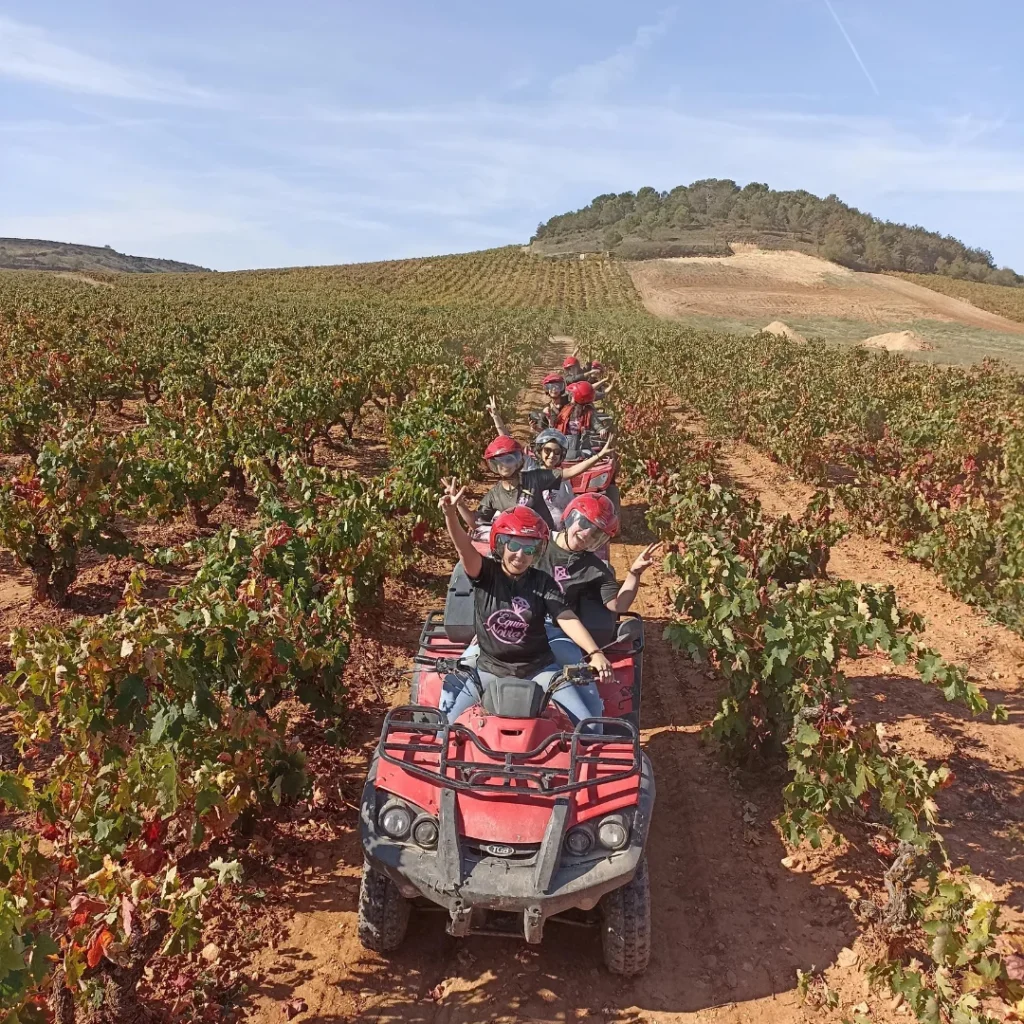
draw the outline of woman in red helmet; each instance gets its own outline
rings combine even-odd
[[[572,402],[560,411],[554,426],[569,438],[573,448],[585,449],[592,448],[592,435],[607,436],[607,427],[593,406],[596,396],[594,386],[587,381],[581,380],[566,386]]]
[[[576,355],[574,354],[566,358],[563,363],[563,375],[568,385],[585,379],[585,372]]]
[[[543,468],[539,466],[524,470],[525,453],[521,444],[509,435],[503,433],[485,449],[484,456],[488,466],[499,478],[499,482],[492,487],[484,497],[475,513],[469,510],[464,501],[459,503],[458,511],[471,531],[476,527],[478,519],[488,521],[501,512],[520,506],[527,506],[539,515],[550,530],[554,525],[550,510],[545,499],[545,492],[558,490],[563,482],[589,469],[603,458],[607,458],[614,451],[609,440],[597,455],[569,467]]]
[[[465,490],[453,480],[447,480],[439,505],[445,517],[447,530],[473,586],[476,642],[460,659],[476,668],[474,672],[445,678],[440,705],[452,722],[473,703],[478,703],[488,682],[505,677],[530,678],[547,687],[561,671],[548,643],[545,619],[549,616],[578,648],[602,681],[612,681],[611,665],[575,612],[570,610],[553,579],[534,565],[548,543],[549,531],[543,520],[527,507],[517,507],[499,514],[491,525],[490,542],[492,558],[483,558],[460,522],[457,508]],[[577,686],[561,687],[552,697],[575,722],[598,713],[580,698]]]
[[[567,606],[578,615],[585,598],[604,605],[609,611],[618,614],[628,611],[636,596],[642,575],[652,564],[659,544],[651,544],[634,560],[623,583],[619,585],[611,568],[594,553],[619,532],[619,518],[610,499],[602,494],[586,493],[576,497],[565,509],[562,529],[546,547],[541,558],[540,567],[551,576],[562,591]],[[553,622],[549,627],[549,640],[560,664],[574,664],[580,660],[580,648]]]
[[[530,420],[539,430],[553,426],[562,408],[569,405],[570,400],[566,393],[566,383],[561,373],[550,373],[543,379],[543,387],[548,399],[544,406],[528,415]],[[507,434],[508,431],[497,407],[496,398],[490,396],[486,408],[492,419],[499,434]]]

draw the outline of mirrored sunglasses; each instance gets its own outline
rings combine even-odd
[[[505,541],[505,546],[509,552],[521,553],[527,556],[535,555],[538,551],[540,546],[539,542],[535,541],[524,541],[512,538]]]

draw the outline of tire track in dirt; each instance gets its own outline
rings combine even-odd
[[[886,275],[853,271],[820,258],[792,250],[754,250],[723,257],[682,257],[627,262],[626,268],[647,311],[656,316],[684,321],[694,314],[765,323],[773,319],[842,318],[866,324],[909,324],[922,319],[938,320],[1016,336],[1024,334],[1023,324],[918,284]]]

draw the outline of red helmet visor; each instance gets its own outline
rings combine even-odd
[[[593,551],[609,542],[610,536],[604,529],[590,520],[577,509],[573,509],[564,521],[564,527],[571,540],[576,539],[584,550]]]
[[[496,474],[501,475],[503,470],[506,474],[514,472],[520,468],[523,463],[523,454],[520,452],[511,452],[504,454],[496,455],[486,460],[490,470]]]

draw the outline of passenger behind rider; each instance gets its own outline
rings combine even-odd
[[[563,593],[566,605],[579,616],[584,601],[602,605],[616,615],[628,612],[636,596],[642,575],[653,563],[659,544],[651,544],[642,551],[633,562],[621,586],[617,583],[613,570],[594,553],[618,533],[619,518],[610,499],[602,494],[587,493],[578,496],[566,508],[562,528],[545,548],[537,565],[552,577]],[[577,664],[583,655],[579,647],[552,621],[547,625],[549,642],[560,665]]]
[[[476,641],[460,659],[476,670],[461,674],[449,673],[443,684],[440,706],[451,722],[472,705],[481,701],[485,687],[499,678],[532,679],[548,689],[561,671],[547,640],[545,617],[550,617],[581,652],[602,681],[612,681],[611,665],[577,615],[567,607],[564,597],[550,576],[535,567],[550,537],[546,523],[528,507],[517,507],[497,515],[490,529],[490,559],[481,555],[464,529],[457,512],[465,491],[453,480],[444,480],[445,490],[439,502],[449,534],[473,587]],[[551,695],[575,723],[602,712],[595,685],[586,686],[562,686]]]
[[[527,456],[524,469],[544,468],[551,471],[561,469],[569,446],[568,441],[564,434],[552,428],[547,428],[538,433],[531,447],[531,453]],[[565,477],[564,468],[560,487],[543,492],[545,503],[549,511],[554,528],[558,529],[561,525],[565,509],[576,495],[570,477]],[[596,461],[600,461],[600,456],[595,456]],[[613,442],[610,437],[609,445]]]
[[[604,419],[595,408],[594,403],[596,396],[594,388],[588,381],[581,380],[566,386],[571,402],[560,411],[554,426],[568,438],[571,449],[585,451],[593,449],[595,438],[602,438],[608,435],[608,427]]]
[[[488,446],[483,455],[489,469],[499,477],[499,481],[484,496],[475,512],[469,509],[464,499],[458,504],[458,511],[471,533],[479,522],[488,522],[498,513],[520,506],[528,506],[541,517],[549,529],[553,529],[554,523],[544,496],[545,492],[559,489],[563,480],[570,480],[613,453],[610,438],[599,453],[570,467],[524,468],[525,454],[521,443],[504,433]]]
[[[597,359],[590,362],[590,368],[586,373],[586,379],[591,382],[594,388],[596,401],[602,401],[610,394],[614,387],[614,383],[605,375],[603,366]]]
[[[567,385],[586,379],[586,373],[575,352],[563,361],[563,375]]]

